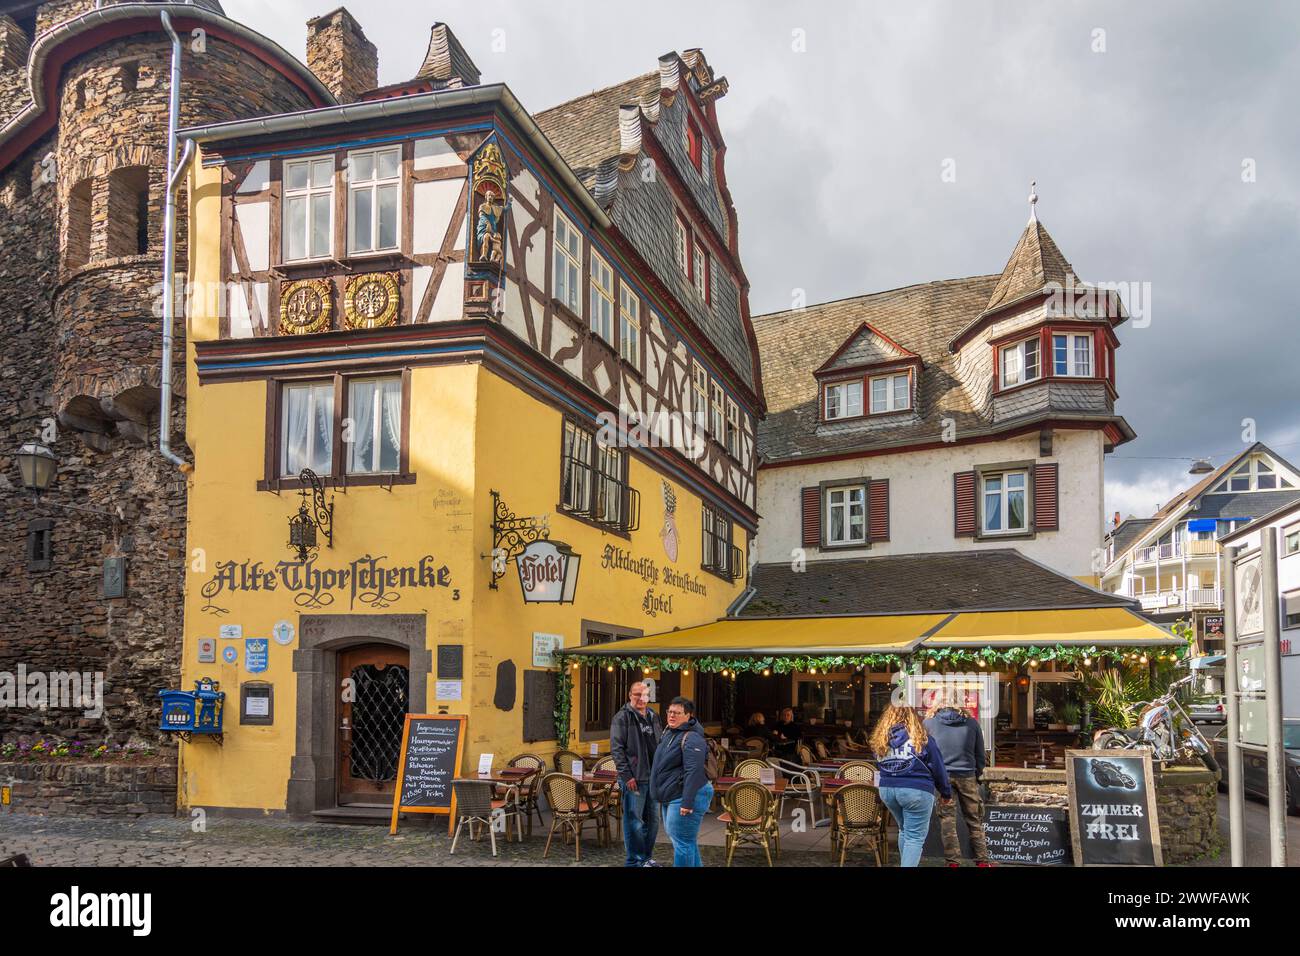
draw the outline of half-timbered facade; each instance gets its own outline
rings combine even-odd
[[[186,746],[184,804],[308,812],[382,801],[393,781],[366,778],[368,754],[394,746],[378,704],[335,703],[334,682],[404,685],[400,710],[469,714],[470,750],[500,755],[601,744],[630,677],[602,667],[576,673],[571,724],[556,727],[557,674],[535,648],[592,644],[718,619],[741,595],[756,518],[755,438],[763,397],[713,102],[726,91],[698,51],[665,56],[629,99],[604,91],[533,117],[504,85],[483,85],[471,58],[447,28],[438,24],[420,73],[408,83],[360,93],[351,105],[187,130],[200,149],[194,171],[189,442],[195,453],[189,539],[218,544],[192,572],[186,605],[186,676],[215,670],[192,662],[199,644],[236,622],[245,634],[293,634],[261,678],[282,700],[276,725],[228,734],[223,754]],[[548,568],[521,553],[532,539],[552,542],[580,574],[562,601],[536,603]],[[328,516],[314,548],[290,551],[286,526],[302,496],[308,513]],[[224,679],[243,682],[249,667],[237,654]],[[233,513],[248,526],[236,545],[226,529]],[[665,674],[663,692],[692,688]],[[250,770],[234,785],[227,769]]]

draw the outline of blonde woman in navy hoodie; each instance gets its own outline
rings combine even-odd
[[[880,775],[879,791],[883,801],[898,825],[900,866],[915,867],[919,865],[935,801],[936,790],[945,804],[952,799],[952,791],[939,748],[930,737],[914,709],[891,704],[879,720],[871,737],[871,747],[877,757]]]

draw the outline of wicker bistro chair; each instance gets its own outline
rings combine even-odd
[[[816,759],[810,746],[802,743],[797,745],[795,753],[798,761],[806,766],[812,764]]]
[[[758,781],[762,770],[768,769],[768,764],[766,761],[754,758],[748,758],[740,761],[734,769],[733,774],[734,776],[748,780]]]
[[[864,760],[852,760],[842,765],[838,772],[839,777],[858,783],[874,785],[876,778],[876,770],[872,764]]]
[[[558,827],[566,837],[570,833],[574,835],[576,861],[581,861],[581,834],[587,823],[594,823],[597,831],[597,844],[601,846],[602,838],[608,836],[608,818],[605,797],[589,798],[582,794],[578,781],[569,774],[554,772],[546,775],[542,781],[542,789],[552,812],[552,822],[543,856],[544,860],[548,854],[555,831]]]
[[[758,736],[745,738],[743,742],[744,747],[753,755],[757,757],[762,758],[767,755],[769,748],[769,742],[764,738]]]
[[[769,758],[768,763],[786,778],[785,788],[782,792],[777,813],[778,818],[783,817],[785,801],[789,800],[795,803],[806,801],[809,806],[811,822],[814,826],[818,819],[816,805],[822,792],[821,777],[816,769],[777,758]]]
[[[547,765],[542,757],[529,753],[523,753],[511,758],[507,763],[508,767],[533,770],[533,774],[519,784],[519,799],[524,811],[525,822],[528,834],[532,835],[532,817],[536,815],[539,825],[545,825],[540,806],[541,790],[540,784],[542,776],[547,772]]]
[[[843,867],[848,849],[859,843],[866,843],[873,854],[877,868],[884,865],[886,848],[886,809],[876,788],[866,784],[856,783],[845,786],[835,793],[832,803],[831,855],[834,862],[838,856],[838,864]]]
[[[773,811],[774,798],[767,788],[758,783],[746,781],[735,785],[726,792],[723,800],[725,812],[718,818],[726,824],[726,865],[730,867],[736,847],[742,844],[762,845],[770,867],[773,862],[773,849],[779,860],[779,826]]]
[[[560,749],[554,754],[552,760],[552,765],[555,771],[566,774],[570,774],[573,761],[585,762],[583,756],[576,752],[565,749]]]
[[[833,756],[822,739],[817,739],[813,741],[813,752],[817,760],[826,762],[831,760]]]
[[[504,799],[493,800],[493,783],[482,781],[454,780],[453,785],[457,810],[457,824],[449,853],[454,854],[461,830],[468,824],[471,839],[476,839],[479,827],[486,827],[489,834],[493,857],[498,856],[495,837],[497,819],[503,820],[507,841],[509,840],[512,824],[519,841],[522,841],[522,808],[517,787],[508,788]]]
[[[622,814],[621,787],[614,785],[609,788],[607,800],[609,814],[612,818],[621,822]],[[604,755],[596,762],[592,768],[593,773],[605,771],[617,773],[617,766],[613,757],[609,755]]]

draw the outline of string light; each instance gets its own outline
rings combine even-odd
[[[771,673],[770,669],[765,668],[763,671],[763,676],[768,677]]]
[[[612,664],[607,667],[607,671],[609,672],[613,672],[614,668]]]

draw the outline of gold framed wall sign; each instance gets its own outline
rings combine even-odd
[[[400,301],[398,274],[389,272],[365,274],[353,277],[347,281],[344,300],[345,325],[349,329],[369,329],[386,327],[396,324]]]
[[[290,335],[310,334],[329,330],[332,312],[332,300],[330,284],[326,279],[316,278],[295,281],[285,285],[281,293],[279,330],[281,334]]]

